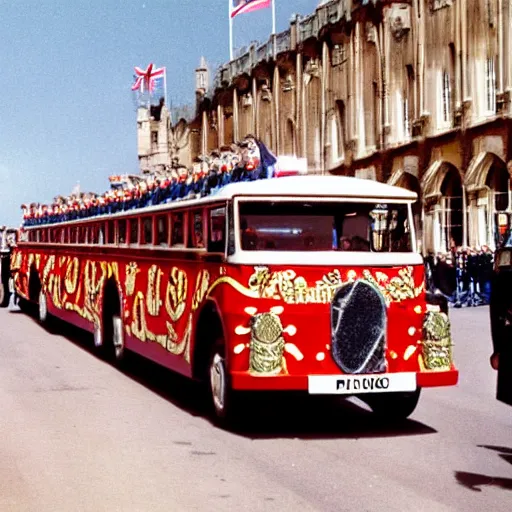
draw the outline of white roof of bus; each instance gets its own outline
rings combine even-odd
[[[303,196],[314,197],[357,198],[368,198],[391,199],[413,201],[417,200],[417,194],[404,188],[388,185],[372,180],[341,176],[320,176],[294,176],[248,182],[241,182],[229,184],[222,188],[214,197],[227,199],[237,196],[272,196],[299,197]]]

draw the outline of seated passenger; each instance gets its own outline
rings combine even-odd
[[[246,219],[241,221],[241,234],[242,250],[256,250],[258,245],[258,238],[254,230],[248,227]]]
[[[352,239],[351,245],[353,251],[364,252],[369,252],[370,250],[370,245],[369,241],[368,241],[363,238],[359,236],[354,236]]]
[[[339,240],[339,244],[338,246],[340,251],[351,251],[352,249],[352,245],[349,237],[345,236],[341,236]]]

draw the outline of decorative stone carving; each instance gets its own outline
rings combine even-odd
[[[417,178],[418,178],[419,174],[419,159],[417,156],[411,155],[405,155],[403,163],[403,167],[404,171],[413,176]]]
[[[332,50],[331,63],[333,67],[338,66],[346,62],[347,58],[346,49],[344,45],[335,45]]]
[[[376,42],[376,29],[372,22],[367,21],[365,27],[367,43],[368,42],[375,44]]]
[[[251,105],[252,107],[252,97],[251,93],[246,93],[242,98],[242,107],[245,108],[249,108]]]
[[[403,4],[394,4],[390,10],[389,18],[390,30],[395,40],[399,41],[409,32],[411,28],[410,11],[410,6]]]
[[[453,0],[430,0],[429,4],[430,10],[431,12],[436,11],[442,8],[449,7],[453,6]]]
[[[510,90],[508,90],[503,92],[496,95],[496,100],[497,112],[500,113],[504,111],[508,108],[509,105],[511,100],[510,95]]]
[[[304,72],[312,77],[317,78],[319,78],[320,74],[320,67],[318,59],[312,59],[307,62]]]
[[[282,84],[282,91],[284,92],[288,92],[292,91],[295,87],[293,78],[289,75],[288,75]]]
[[[264,101],[271,102],[272,100],[272,93],[270,90],[269,86],[267,84],[263,84],[261,88],[261,100]]]
[[[412,133],[413,137],[420,137],[425,135],[429,126],[431,118],[430,114],[425,113],[417,119],[412,123]]]

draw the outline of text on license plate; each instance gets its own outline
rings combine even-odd
[[[416,373],[411,372],[409,373],[398,373],[367,375],[332,375],[308,376],[308,389],[310,394],[355,394],[368,393],[391,392],[406,392],[417,390]]]

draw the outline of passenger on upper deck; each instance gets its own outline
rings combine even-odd
[[[248,181],[263,179],[271,176],[267,168],[274,165],[275,159],[262,142],[249,135],[238,147],[231,148],[231,152],[215,153],[215,159],[206,159],[191,173],[184,167],[173,161],[173,167],[160,173],[139,176],[111,177],[112,189],[103,194],[74,194],[68,197],[58,196],[51,205],[40,205],[33,202],[29,207],[22,205],[24,211],[23,222],[25,226],[39,225],[91,217],[96,215],[107,214],[194,197],[198,198],[214,193],[221,187],[231,182]],[[263,159],[259,158],[261,154],[265,155]]]

